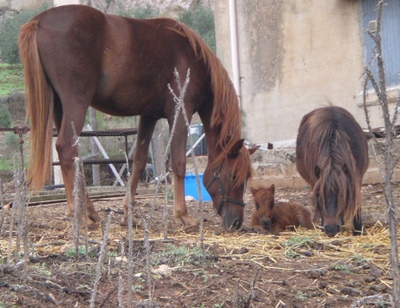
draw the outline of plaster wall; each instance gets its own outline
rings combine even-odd
[[[243,113],[243,136],[252,142],[266,146],[270,142],[276,147],[286,145],[293,146],[299,124],[303,115],[316,108],[330,103],[346,108],[356,119],[362,127],[366,127],[364,111],[361,107],[362,97],[363,48],[359,1],[331,0],[319,1],[299,0],[276,1],[272,0],[236,0],[236,6],[241,97],[241,105]],[[232,77],[231,68],[228,0],[215,0],[214,5],[215,11],[218,55]],[[376,106],[369,109],[373,126],[383,126],[379,110]]]

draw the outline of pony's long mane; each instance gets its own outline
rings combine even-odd
[[[215,168],[222,163],[232,148],[241,137],[241,114],[238,99],[232,83],[225,69],[220,61],[208,46],[201,38],[201,37],[185,25],[181,23],[177,23],[176,27],[172,29],[182,36],[187,38],[196,54],[203,59],[206,65],[208,65],[211,78],[211,83],[213,94],[213,109],[211,119],[211,127],[218,132],[218,136],[217,147],[221,148],[221,152],[210,164],[210,168]],[[245,181],[251,174],[251,167],[249,152],[242,148],[232,168],[232,172],[235,174],[234,187]]]
[[[337,193],[338,217],[343,216],[345,223],[349,223],[351,219],[358,214],[357,210],[361,203],[361,195],[360,191],[361,177],[357,169],[357,165],[351,150],[349,136],[337,127],[335,123],[328,120],[323,116],[313,118],[307,131],[308,136],[304,139],[310,140],[304,148],[304,156],[307,166],[313,166],[309,169],[314,171],[314,166],[319,166],[320,172],[319,179],[314,172],[310,172],[311,180],[315,184],[313,191],[314,205],[319,194],[320,205],[323,212],[327,212],[324,195],[329,192],[324,190],[324,187],[330,187],[330,189]]]

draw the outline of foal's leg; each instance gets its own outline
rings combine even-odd
[[[187,132],[187,128],[182,118],[181,121],[177,121],[176,130],[174,136],[171,143],[171,165],[174,175],[174,217],[179,220],[183,223],[185,227],[190,227],[198,225],[198,222],[194,219],[188,214],[186,205],[185,201],[184,188],[184,181],[186,170],[186,150]],[[172,127],[172,123],[170,123],[170,127]]]
[[[134,203],[136,191],[140,176],[141,171],[145,168],[147,162],[149,146],[155,126],[158,120],[157,118],[145,116],[140,116],[138,132],[136,143],[136,147],[134,153],[132,167],[132,174],[130,182],[130,196],[132,207]],[[123,203],[124,215],[120,223],[122,225],[127,225],[128,221],[128,197],[126,194]],[[132,215],[132,217],[134,224],[137,223]]]
[[[88,106],[87,104],[81,104],[77,103],[73,104],[69,103],[67,99],[64,100],[64,103],[61,110],[60,100],[56,97],[55,106],[55,122],[58,133],[58,137],[56,143],[56,147],[58,154],[63,177],[67,200],[68,212],[68,216],[73,216],[74,210],[74,202],[73,193],[75,174],[74,161],[74,157],[78,157],[78,149],[74,139],[75,133],[78,137],[82,130],[86,113]],[[86,199],[87,211],[87,221],[88,225],[92,225],[101,219],[95,210],[93,204],[89,198],[85,188],[84,182],[81,189]]]

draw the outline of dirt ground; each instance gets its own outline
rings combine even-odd
[[[149,307],[150,302],[155,307],[389,307],[388,296],[392,282],[389,269],[389,235],[385,221],[385,199],[380,185],[363,186],[363,219],[367,235],[355,237],[344,231],[331,239],[318,230],[307,230],[299,229],[282,233],[278,236],[257,234],[250,227],[250,218],[254,208],[251,195],[246,194],[245,222],[242,230],[229,233],[220,230],[220,219],[210,203],[204,203],[203,225],[204,231],[202,250],[201,245],[200,229],[184,230],[179,223],[172,220],[172,201],[165,207],[165,198],[157,198],[152,216],[151,211],[154,198],[150,196],[139,198],[134,212],[142,223],[133,231],[132,266],[128,267],[128,229],[120,226],[122,197],[111,197],[95,200],[95,206],[104,222],[97,229],[88,231],[89,252],[86,258],[83,248],[79,250],[80,256],[76,257],[72,242],[71,220],[65,216],[66,208],[65,202],[43,205],[29,206],[27,212],[29,262],[24,263],[22,247],[14,260],[17,236],[14,230],[10,236],[10,210],[4,212],[4,221],[0,242],[0,307],[89,307],[93,296],[93,307],[130,307]],[[310,207],[309,189],[277,189],[276,198],[297,201]],[[102,242],[103,231],[109,214],[113,212],[103,262],[98,263]],[[151,215],[152,221],[149,227],[150,249],[149,254],[144,244],[144,224]],[[187,206],[192,216],[199,217],[198,202],[190,201]],[[400,183],[396,183],[394,189],[395,201],[400,201]],[[167,231],[165,235],[163,220],[165,208],[168,214]],[[101,275],[96,285],[96,273]],[[10,237],[13,243],[9,248]],[[132,291],[130,298],[127,289]],[[8,254],[12,258],[7,262]]]

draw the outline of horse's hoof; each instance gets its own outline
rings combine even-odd
[[[93,223],[88,223],[88,227],[87,225],[88,230],[92,231],[98,229],[99,225],[99,223],[95,223],[91,222]]]
[[[97,212],[92,212],[94,213],[89,213],[88,216],[89,220],[90,220],[94,223],[96,223],[100,221],[100,217]]]
[[[183,223],[184,229],[186,229],[191,228],[199,226],[199,224],[198,220],[194,219],[188,215],[187,216],[181,217],[176,217],[174,218],[179,220]]]

